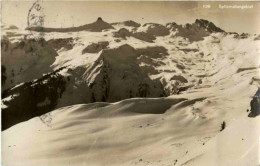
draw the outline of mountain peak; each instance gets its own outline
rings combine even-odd
[[[98,17],[97,21],[102,21],[104,20],[100,17]]]
[[[199,27],[203,28],[209,32],[225,32],[225,31],[218,27],[213,23],[207,20],[203,19],[196,19],[195,21],[195,25],[196,23]]]

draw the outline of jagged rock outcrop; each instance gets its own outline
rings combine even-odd
[[[214,32],[226,32],[220,28],[216,26],[215,25],[215,24],[207,20],[201,19],[196,19],[195,21],[195,25],[196,24],[201,28],[202,28],[211,33]]]
[[[202,19],[196,19],[194,23],[191,24],[179,25],[173,22],[174,23],[167,23],[166,26],[172,32],[172,36],[175,37],[175,36],[178,37],[179,36],[187,39],[192,42],[194,41],[198,41],[203,40],[203,38],[208,36],[212,33],[222,32],[224,33],[225,31],[220,28],[216,26],[212,22]]]
[[[153,42],[156,38],[158,36],[166,36],[170,34],[169,29],[168,29],[164,26],[160,24],[151,23],[147,23],[130,32],[129,30],[125,28],[121,28],[120,30],[114,33],[115,38],[116,37],[120,37],[124,39],[126,39],[126,37],[131,37],[129,36],[148,42]]]
[[[116,32],[114,32],[114,37],[126,39],[126,37],[133,37],[140,40],[148,42],[153,42],[153,40],[157,39],[152,35],[148,33],[144,32],[131,32],[128,30],[124,28],[121,29]]]
[[[143,28],[146,33],[151,35],[154,36],[166,36],[170,34],[169,29],[167,29],[164,25],[153,23],[148,23],[144,24],[141,28]]]
[[[243,33],[241,34],[236,34],[235,33],[234,38],[239,39],[245,39],[249,37],[250,35],[247,33]]]
[[[47,41],[47,44],[51,46],[51,47],[57,51],[63,48],[67,50],[68,50],[72,49],[74,45],[73,43],[74,39],[72,38],[60,38],[58,39],[51,39]]]
[[[125,28],[122,28],[116,32],[114,32],[114,37],[119,38],[127,39],[125,38],[127,37],[134,36],[132,32],[131,32]]]
[[[251,106],[250,112],[248,116],[249,117],[255,117],[260,115],[260,89],[259,87],[256,93],[250,103],[250,108]]]
[[[260,35],[258,35],[253,39],[256,40],[260,40]]]
[[[109,42],[105,41],[101,41],[103,42],[93,43],[89,45],[84,49],[82,50],[82,54],[87,53],[97,53],[102,50],[106,48],[107,48],[107,47],[109,44]]]

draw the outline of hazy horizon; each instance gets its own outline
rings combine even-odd
[[[217,26],[228,32],[236,32],[241,33],[245,32],[254,34],[259,33],[260,23],[258,20],[260,16],[260,2],[203,2],[197,2],[191,1],[187,2],[173,1],[162,2],[164,1],[142,2],[138,1],[127,2],[121,1],[114,2],[86,1],[70,2],[72,1],[62,1],[58,2],[50,1],[43,1],[41,3],[45,17],[44,22],[44,27],[61,28],[84,25],[95,21],[99,16],[105,21],[110,23],[132,20],[142,24],[150,22],[164,24],[170,22],[175,22],[179,24],[193,23],[196,19],[205,19],[211,21]],[[29,9],[35,1],[21,1],[17,2],[13,1],[1,1],[2,13],[2,22],[8,24],[17,26],[23,29],[27,27],[27,18]],[[253,5],[253,8],[249,9],[220,9],[218,5]],[[208,4],[211,5],[211,8],[205,8],[202,6]]]

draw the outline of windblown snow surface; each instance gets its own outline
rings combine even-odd
[[[98,19],[98,29],[71,31],[49,29],[42,37],[40,32],[11,28],[6,25],[2,27],[2,74],[5,78],[2,82],[2,108],[3,120],[6,126],[2,132],[2,164],[6,166],[78,166],[82,165],[93,166],[128,166],[132,165],[147,166],[256,166],[260,164],[260,116],[247,117],[254,106],[251,101],[258,90],[260,81],[259,39],[256,35],[229,33],[223,31],[205,20],[196,20],[194,24],[179,25],[172,23],[165,25],[151,23],[143,25],[130,21],[108,25],[102,28],[103,20]],[[259,94],[255,99],[259,111]],[[224,121],[225,129],[220,131]],[[91,27],[95,28],[96,24],[92,22]]]

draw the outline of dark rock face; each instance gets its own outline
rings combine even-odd
[[[247,33],[244,33],[240,34],[236,34],[235,33],[234,38],[239,39],[247,39],[250,35]]]
[[[74,45],[73,42],[73,38],[63,38],[65,39],[59,38],[61,39],[51,39],[47,41],[47,44],[51,46],[51,47],[57,51],[61,49],[62,48],[67,49],[65,50],[69,50],[72,49]]]
[[[27,82],[17,87],[12,88],[7,90],[2,93],[2,101],[5,106],[2,109],[2,131],[16,124],[30,119],[34,117],[42,115],[54,109],[57,104],[58,100],[62,97],[62,95],[65,90],[66,80],[63,76],[58,73],[62,68],[54,72],[46,75],[39,79],[35,81]],[[7,100],[6,98],[10,98]]]
[[[260,35],[258,35],[253,39],[256,40],[260,40]]]
[[[130,36],[135,38],[141,40],[148,42],[154,42],[152,41],[156,39],[156,36],[166,36],[170,34],[170,33],[169,29],[164,26],[160,24],[150,23],[146,23],[148,24],[145,24],[141,27],[146,27],[147,29],[147,31],[140,31],[140,32],[135,30],[130,32],[130,31],[124,28],[122,28],[118,31],[114,33],[114,37],[116,37],[126,39],[126,37],[130,37]]]
[[[179,81],[183,83],[187,83],[188,82],[187,79],[180,75],[176,75],[174,76],[169,80],[175,80]]]
[[[206,37],[210,35],[212,33],[220,32],[225,33],[225,31],[220,28],[216,26],[211,22],[206,20],[200,19],[196,19],[194,23],[190,24],[185,24],[184,26],[176,24],[177,23],[168,23],[167,22],[166,27],[172,31],[176,33],[171,37],[178,36],[179,36],[187,39],[192,42],[195,41],[200,41],[204,39],[204,37]]]
[[[145,83],[140,83],[138,86],[138,95],[141,97],[146,97],[150,95],[150,88],[149,84]]]
[[[109,42],[105,41],[101,41],[103,42],[93,43],[92,44],[87,46],[86,48],[82,50],[82,54],[87,53],[97,53],[102,50],[106,48],[107,48],[107,47],[109,44]]]
[[[166,36],[170,34],[169,29],[164,26],[164,25],[153,23],[147,23],[143,25],[143,27],[147,26],[148,27],[147,32],[149,34],[155,36]]]
[[[211,33],[214,32],[223,32],[225,31],[216,26],[211,22],[207,20],[201,19],[196,19],[195,21],[195,25],[196,24],[200,27],[205,29],[209,32]]]
[[[142,32],[135,32],[134,35],[135,38],[148,42],[152,43],[154,39],[155,40],[156,39],[155,36],[148,33]]]
[[[153,46],[155,47],[150,47],[137,49],[138,53],[144,55],[149,55],[149,57],[154,58],[159,58],[166,57],[168,55],[168,51],[165,47],[159,46]]]
[[[154,42],[152,41],[156,39],[154,35],[144,32],[131,32],[128,30],[124,28],[121,28],[120,30],[114,33],[114,37],[126,39],[126,37],[130,37],[130,36],[135,38],[141,40],[148,42]]]
[[[1,81],[2,85],[4,85],[7,78],[6,73],[6,69],[4,65],[1,65]]]
[[[249,117],[255,117],[259,115],[260,115],[260,88],[258,88],[258,90],[254,96],[250,103],[250,108],[251,106],[250,112],[248,116]]]
[[[97,21],[103,21],[101,17],[98,17]]]
[[[114,37],[120,38],[120,37],[124,39],[126,39],[126,37],[134,36],[133,35],[133,33],[132,33],[128,30],[125,28],[121,28],[120,30],[114,33]]]
[[[142,25],[131,20],[128,21],[125,21],[124,24],[126,26],[135,27],[139,27]]]
[[[1,40],[1,49],[3,50],[0,50],[6,52],[8,50],[9,46],[10,43],[8,39],[4,38]]]

